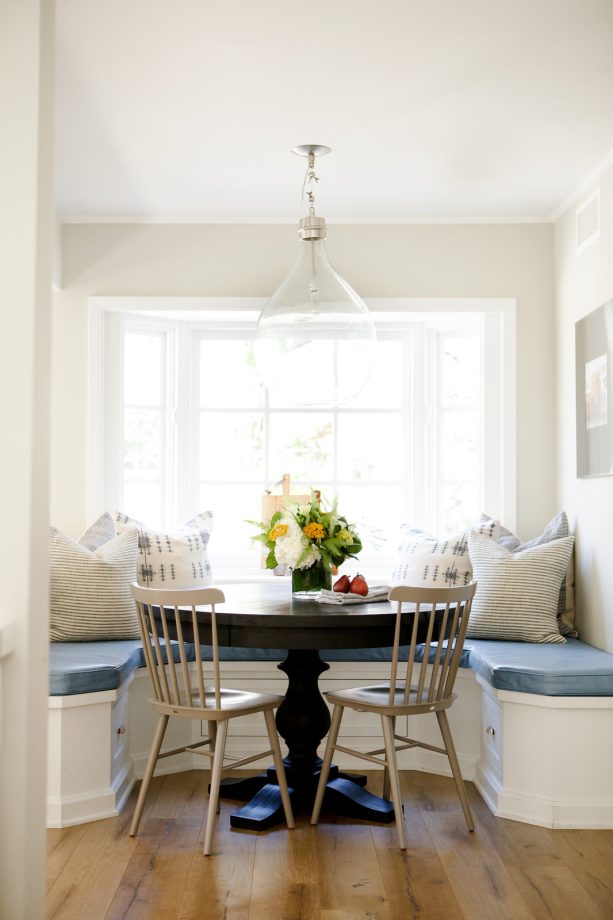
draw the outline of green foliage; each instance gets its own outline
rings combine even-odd
[[[251,537],[252,540],[263,543],[269,551],[266,560],[266,567],[272,569],[276,568],[277,562],[275,555],[275,542],[269,538],[270,532],[275,525],[282,517],[282,512],[278,511],[274,513],[269,522],[259,522],[251,520],[245,521],[257,527],[263,532]]]
[[[319,550],[324,564],[328,567],[339,566],[348,558],[355,558],[362,549],[362,542],[353,524],[349,523],[345,517],[339,514],[336,497],[329,508],[325,507],[325,503],[317,498],[316,493],[311,489],[309,504],[288,506],[285,510],[276,512],[268,522],[248,521],[262,532],[251,538],[264,544],[269,551],[266,561],[267,568],[275,568],[277,564],[275,553],[275,543],[269,536],[275,525],[281,521],[284,515],[291,515],[303,533],[309,524],[320,524],[325,534],[320,537],[311,537],[304,535],[304,548],[294,567],[299,569],[309,556],[311,544],[315,544]]]

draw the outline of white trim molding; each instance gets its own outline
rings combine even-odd
[[[600,238],[601,234],[600,186],[593,191],[582,201],[575,210],[576,250],[577,254],[582,253]],[[595,210],[595,215],[596,219],[594,228],[588,235],[581,239],[581,221],[582,215],[586,214],[592,206]]]
[[[509,298],[370,298],[366,302],[381,325],[382,335],[405,331],[413,320],[423,323],[434,314],[453,323],[452,316],[474,314],[475,321],[483,324],[482,340],[487,344],[482,350],[484,370],[497,385],[488,385],[483,407],[486,431],[496,432],[496,445],[492,436],[486,440],[490,468],[485,483],[484,504],[488,513],[498,513],[512,529],[516,527],[516,300]],[[112,462],[113,446],[108,444],[112,427],[107,405],[109,384],[113,386],[113,406],[119,405],[117,374],[111,374],[108,365],[111,352],[109,330],[118,327],[126,314],[143,315],[143,322],[154,323],[157,318],[177,327],[180,321],[196,325],[204,312],[215,324],[216,331],[230,330],[235,334],[252,328],[255,318],[266,302],[266,298],[230,297],[186,297],[100,296],[89,299],[89,366],[90,370],[88,420],[88,518],[93,519],[105,509],[105,495],[117,495],[118,490],[109,478],[118,474]],[[177,521],[184,503],[179,495],[175,501]]]
[[[589,192],[592,187],[613,165],[613,147],[607,153],[596,165],[577,185],[563,200],[551,214],[549,220],[554,223],[579,201],[582,196]]]

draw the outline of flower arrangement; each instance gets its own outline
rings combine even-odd
[[[251,522],[260,528],[262,532],[253,538],[267,546],[266,568],[272,568],[286,564],[293,572],[308,569],[321,562],[328,574],[332,567],[338,567],[348,558],[355,558],[362,548],[362,542],[355,529],[338,511],[336,497],[329,511],[324,509],[317,493],[311,492],[310,503],[299,505],[290,505],[274,514],[269,522]]]

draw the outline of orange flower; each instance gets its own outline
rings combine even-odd
[[[326,535],[326,531],[322,524],[317,522],[313,522],[306,525],[303,529],[303,531],[309,539],[323,539]]]
[[[276,524],[270,531],[268,536],[270,540],[274,542],[279,538],[287,534],[288,528],[288,524]]]

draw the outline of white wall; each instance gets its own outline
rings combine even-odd
[[[53,0],[15,0],[0,7],[0,122],[3,127],[0,149],[0,364],[0,398],[2,402],[2,448],[0,452],[0,477],[4,525],[0,530],[0,623],[14,621],[15,649],[1,662],[0,739],[0,917],[6,920],[36,920],[43,915],[45,870],[46,755],[48,612],[48,417],[52,206],[51,181],[53,62]]]
[[[613,653],[613,477],[576,479],[575,368],[575,322],[613,297],[613,166],[595,185],[600,188],[601,204],[601,237],[581,252],[577,253],[575,216],[578,205],[571,208],[557,221],[555,228],[556,323],[557,435],[558,502],[568,511],[575,528],[577,540],[577,604],[581,636],[589,642]]]
[[[92,295],[172,295],[269,296],[297,258],[298,244],[294,225],[239,225],[71,224],[62,228],[62,291],[56,295],[54,313],[54,365],[52,427],[52,521],[73,535],[85,527],[86,454],[87,298]],[[334,265],[364,297],[511,297],[517,299],[518,395],[518,499],[517,518],[520,535],[533,537],[556,510],[552,469],[554,454],[553,327],[553,235],[551,225],[503,225],[331,225],[328,235],[328,249]]]

